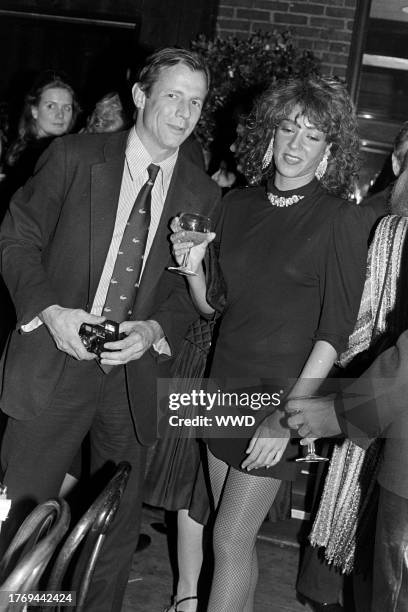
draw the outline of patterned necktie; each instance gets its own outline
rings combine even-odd
[[[138,289],[151,216],[151,191],[160,167],[154,164],[150,164],[147,169],[149,180],[143,185],[138,194],[128,219],[119,248],[106,299],[102,314],[109,319],[119,323],[128,319],[132,311]]]

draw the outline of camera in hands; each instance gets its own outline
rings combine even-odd
[[[96,354],[99,358],[104,349],[105,342],[113,342],[121,339],[125,336],[119,332],[119,323],[110,320],[106,320],[101,324],[95,324],[83,323],[79,330],[79,335],[83,344],[87,350],[87,351]]]

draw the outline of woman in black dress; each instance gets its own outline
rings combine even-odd
[[[284,398],[314,394],[331,369],[338,354],[345,346],[356,317],[363,284],[366,256],[366,232],[359,209],[344,200],[351,192],[358,154],[358,144],[355,113],[345,88],[336,80],[316,77],[305,81],[295,80],[271,87],[260,99],[249,119],[244,143],[246,175],[255,177],[255,186],[235,191],[226,197],[216,224],[216,237],[220,244],[219,261],[227,286],[227,303],[222,316],[210,371],[216,389],[246,393],[255,398],[260,393],[278,394],[282,404],[277,407],[276,396],[268,410],[244,410],[238,406],[234,410],[256,417],[253,429],[235,427],[225,435],[213,427],[207,429],[208,457],[213,495],[218,509],[214,532],[215,571],[207,612],[251,612],[257,578],[256,535],[276,495],[282,480],[294,480],[298,446],[290,442],[290,433],[281,410]],[[206,281],[201,263],[208,243],[215,235],[210,235],[207,241],[191,249],[189,264],[199,275],[188,279],[193,300],[203,313],[211,314],[212,310],[205,298]],[[184,242],[183,231],[173,233],[174,253],[178,261],[192,244]]]

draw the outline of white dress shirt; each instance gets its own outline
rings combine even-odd
[[[126,160],[123,173],[120,193],[115,224],[111,242],[90,313],[100,316],[105,302],[118,251],[130,213],[139,191],[148,179],[147,168],[153,161],[137,135],[135,127],[130,132],[126,149]],[[178,149],[173,155],[158,164],[160,168],[151,192],[151,218],[140,279],[141,278],[160,219],[178,154]]]

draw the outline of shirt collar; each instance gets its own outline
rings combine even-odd
[[[131,179],[134,180],[136,175],[144,172],[150,163],[155,163],[141,141],[136,131],[135,126],[129,132],[126,149],[126,159],[127,165]],[[160,167],[161,171],[158,178],[161,177],[162,187],[163,191],[166,192],[169,186],[178,156],[179,148],[173,154],[161,162],[155,164]]]

